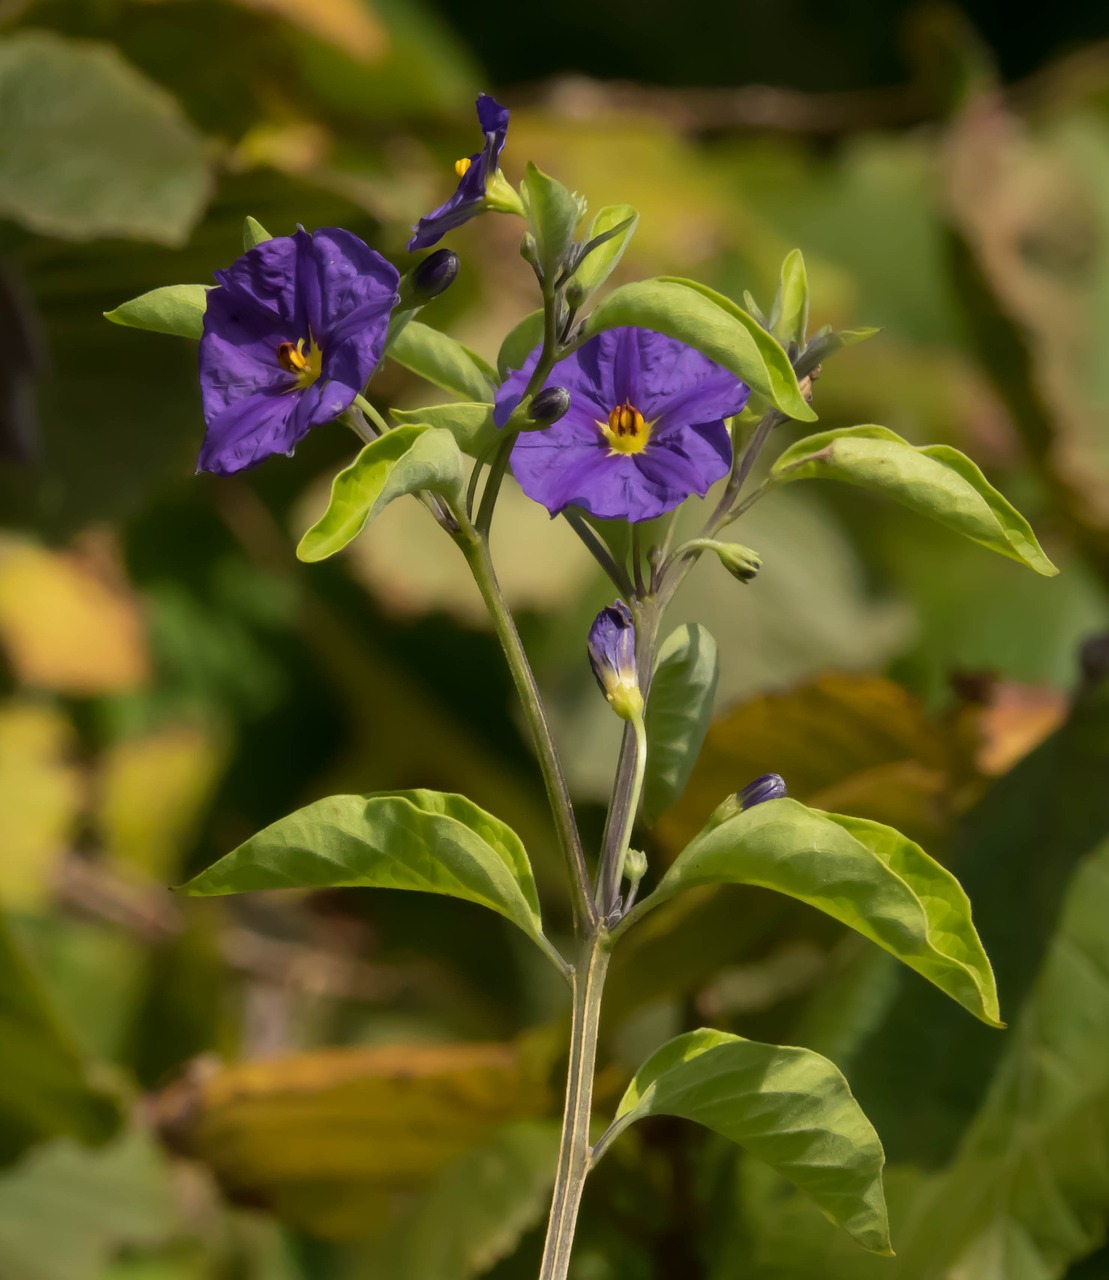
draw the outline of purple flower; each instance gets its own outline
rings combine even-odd
[[[199,358],[203,407],[207,429],[197,469],[230,475],[277,453],[290,454],[309,429],[335,419],[361,391],[382,357],[390,313],[398,299],[399,274],[391,264],[350,232],[327,227],[310,234],[299,228],[294,236],[270,239],[245,252],[229,269],[215,273],[219,286],[208,294]]]
[[[630,720],[642,712],[643,703],[638,681],[635,653],[635,628],[631,613],[625,604],[618,600],[612,605],[602,609],[593,622],[588,635],[588,656],[593,672],[602,691],[619,716]]]
[[[478,120],[484,136],[484,145],[481,151],[456,162],[455,170],[460,180],[454,193],[443,205],[421,218],[407,247],[411,251],[432,246],[445,234],[467,222],[485,207],[487,187],[497,173],[499,158],[504,148],[510,112],[488,94],[480,94],[476,101]]]
[[[737,798],[741,812],[767,801],[785,797],[788,793],[786,785],[782,777],[774,772],[759,777],[748,784],[739,792]]]
[[[571,404],[565,416],[548,430],[520,434],[512,453],[513,471],[525,492],[555,515],[573,504],[600,518],[644,521],[671,511],[694,492],[701,496],[730,470],[732,449],[724,417],[739,413],[750,392],[736,377],[688,345],[648,329],[626,327],[602,332],[555,366],[549,377],[570,392]],[[540,352],[535,350],[519,371],[508,376],[496,398],[495,421],[502,427],[520,400]]]

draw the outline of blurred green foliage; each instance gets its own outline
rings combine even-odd
[[[501,84],[514,116],[505,170],[518,181],[529,158],[591,201],[638,208],[642,220],[611,281],[674,273],[768,303],[787,250],[805,251],[816,326],[882,325],[882,335],[839,356],[815,386],[821,429],[879,421],[911,442],[959,445],[1029,517],[1062,576],[1043,580],[855,489],[799,484],[751,512],[742,532],[765,566],[749,587],[702,563],[679,596],[673,621],[706,624],[720,648],[721,674],[705,755],[650,837],[651,884],[724,794],[773,769],[802,801],[898,825],[959,872],[996,971],[1008,1032],[989,1031],[825,917],[757,890],[704,890],[661,907],[614,958],[598,1105],[610,1113],[644,1055],[700,1022],[826,1053],[848,1073],[887,1147],[896,1260],[867,1258],[768,1173],[711,1136],[658,1117],[634,1128],[605,1159],[583,1219],[577,1278],[1093,1280],[1109,1270],[1109,913],[1106,902],[1109,641],[1109,44],[1094,6],[1056,5],[1015,27],[980,13],[1009,84],[966,21],[949,10],[789,5],[678,22],[661,5],[565,4],[557,37],[545,9],[403,0],[0,0],[0,486],[0,1160],[0,1274],[7,1280],[522,1280],[535,1274],[567,1020],[558,978],[511,925],[464,903],[366,890],[192,901],[164,892],[296,807],[331,793],[427,786],[466,793],[523,836],[556,934],[569,926],[553,838],[500,659],[462,566],[418,503],[392,503],[367,536],[327,565],[300,565],[295,543],[325,510],[330,477],[354,452],[340,429],[312,433],[296,455],[232,480],[192,476],[202,425],[190,343],[106,325],[101,313],[151,288],[210,277],[238,254],[246,215],[276,233],[338,222],[401,261],[408,226],[452,185],[450,162],[471,149],[473,94]],[[609,590],[568,530],[509,489],[493,535],[503,579],[557,717],[587,838],[598,839],[618,728],[585,674],[583,633]],[[426,316],[488,362],[537,301],[506,220],[487,217],[456,234],[464,273]],[[382,404],[404,410],[430,399],[417,374],[398,360],[374,384]]]

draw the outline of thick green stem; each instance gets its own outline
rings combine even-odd
[[[603,985],[609,961],[608,939],[602,925],[584,941],[575,964],[571,1046],[563,1121],[562,1141],[540,1276],[540,1280],[566,1280],[585,1181],[591,1166],[590,1127],[593,1088]]]

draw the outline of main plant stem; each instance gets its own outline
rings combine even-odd
[[[598,923],[582,944],[576,961],[573,982],[573,1009],[570,1053],[561,1145],[540,1276],[540,1280],[566,1280],[584,1185],[591,1165],[590,1126],[593,1088],[603,985],[610,958],[608,936],[603,923]]]

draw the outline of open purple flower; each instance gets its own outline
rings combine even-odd
[[[702,495],[729,470],[732,454],[730,437],[723,419],[742,410],[750,389],[729,372],[688,345],[648,329],[626,327],[602,332],[555,366],[549,379],[569,391],[571,404],[565,416],[547,430],[521,433],[512,452],[513,472],[526,493],[554,515],[573,504],[598,517],[636,522],[651,519],[670,511],[692,494]],[[497,395],[494,420],[502,427],[521,398],[539,355],[537,348],[520,370],[509,375]]]
[[[456,162],[455,171],[460,180],[454,193],[443,205],[421,218],[407,247],[411,251],[432,246],[446,233],[462,225],[486,207],[487,189],[497,175],[499,158],[504,147],[510,113],[488,94],[480,94],[476,101],[478,120],[484,136],[484,145],[481,151]]]
[[[197,469],[230,475],[277,453],[290,454],[309,429],[335,419],[360,393],[382,356],[391,311],[398,299],[399,275],[393,265],[351,233],[334,227],[267,240],[242,255],[229,269],[214,273],[220,287],[209,291],[199,354],[202,398],[207,429]]]

